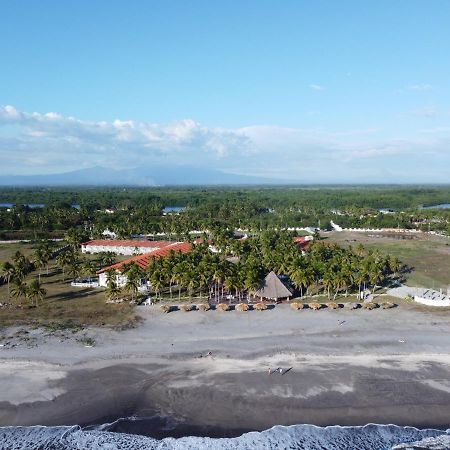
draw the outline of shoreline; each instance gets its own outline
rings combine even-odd
[[[35,333],[36,347],[18,346],[1,350],[0,379],[0,425],[90,425],[132,416],[154,418],[140,422],[142,434],[151,423],[157,438],[191,432],[219,434],[266,430],[275,425],[294,425],[301,424],[355,426],[371,423],[405,425],[421,428],[449,429],[450,395],[450,324],[445,314],[399,308],[389,311],[310,311],[296,314],[286,307],[258,314],[179,313],[171,316],[147,309],[143,324],[136,329],[119,332],[89,329],[96,339],[97,347],[85,348],[75,340]],[[268,368],[293,368],[284,374],[268,374]]]

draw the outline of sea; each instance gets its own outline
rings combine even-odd
[[[52,426],[6,427],[0,428],[0,450],[7,450],[199,450],[203,449],[218,450],[379,450],[439,450],[450,449],[450,430],[428,429],[419,429],[414,427],[390,425],[370,424],[363,426],[332,426],[322,427],[311,425],[276,426],[261,432],[248,432],[235,437],[209,437],[193,436],[156,438],[139,434],[123,433],[127,428],[136,429],[137,418],[127,418],[111,423],[92,427],[82,428],[78,426]]]

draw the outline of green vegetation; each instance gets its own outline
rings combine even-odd
[[[0,245],[0,303],[9,305],[0,309],[0,324],[28,323],[64,328],[69,322],[79,327],[91,324],[122,327],[137,320],[132,304],[140,301],[139,287],[143,278],[150,281],[154,300],[197,300],[200,304],[209,298],[224,302],[230,294],[240,303],[245,303],[246,299],[269,271],[288,276],[297,293],[299,304],[341,301],[345,303],[368,289],[379,292],[396,280],[428,287],[442,287],[450,282],[450,249],[448,241],[424,233],[420,238],[400,241],[389,237],[344,233],[322,233],[323,241],[316,240],[303,256],[292,238],[305,231],[289,231],[285,228],[317,227],[330,230],[330,220],[344,227],[398,227],[437,231],[444,234],[450,231],[450,210],[420,210],[422,205],[450,202],[450,186],[432,187],[278,187],[192,188],[0,189],[0,201],[19,204],[11,208],[0,208],[0,239],[10,238],[31,239],[27,242]],[[172,253],[167,258],[153,259],[144,273],[135,263],[124,267],[127,282],[124,288],[118,285],[114,272],[107,273],[107,289],[73,288],[69,282],[77,278],[90,279],[98,269],[124,259],[113,254],[83,255],[79,253],[80,244],[87,239],[101,237],[105,228],[115,232],[119,238],[129,238],[134,235],[163,233],[158,239],[194,240],[193,229],[201,240],[189,254]],[[186,208],[178,214],[164,214],[163,207],[179,205]],[[248,240],[235,239],[235,231],[248,234]],[[19,205],[28,203],[43,203],[43,209]],[[219,252],[211,253],[207,243],[214,245]],[[56,242],[45,239],[56,237],[64,240]],[[380,208],[390,208],[389,213],[379,212]]]
[[[284,227],[317,227],[328,229],[331,219],[345,227],[398,227],[449,232],[450,220],[450,211],[419,209],[424,205],[450,202],[450,186],[433,187],[359,186],[355,187],[290,187],[178,188],[127,188],[65,189],[61,188],[21,189],[0,188],[0,202],[10,202],[18,205],[9,210],[0,207],[0,239],[30,239],[60,237],[70,228],[78,228],[90,236],[99,236],[107,228],[117,233],[119,237],[129,237],[133,234],[165,233],[175,237],[186,237],[191,230],[214,230],[220,228],[242,228],[252,231]],[[163,207],[177,205],[187,207],[181,214],[163,214]],[[45,208],[31,208],[21,205],[31,203],[45,204]],[[379,211],[383,208],[392,209],[392,214],[385,214]],[[79,205],[79,210],[70,205]]]
[[[6,283],[0,286],[0,303],[9,305],[0,308],[0,326],[29,324],[39,326],[43,326],[50,331],[55,331],[67,329],[80,329],[87,325],[122,327],[135,322],[137,318],[133,308],[126,302],[114,305],[105,305],[105,293],[101,290],[72,287],[67,279],[67,272],[78,275],[83,267],[86,274],[92,275],[101,264],[101,255],[95,260],[82,259],[79,254],[67,249],[56,256],[58,245],[43,241],[38,243],[22,244],[2,244],[0,250],[3,258],[8,259],[0,264],[0,274],[6,278]],[[69,270],[64,274],[59,264],[62,260],[60,256],[65,253],[69,254],[70,262]],[[45,265],[34,260],[37,255],[41,255],[49,245],[52,250],[51,255],[45,261]]]
[[[450,284],[450,239],[436,236],[421,236],[412,240],[400,240],[385,236],[376,236],[359,233],[341,232],[327,235],[327,242],[330,241],[344,247],[362,245],[366,248],[397,259],[402,261],[407,267],[411,269],[410,273],[405,274],[405,284],[412,286],[419,286],[438,289],[446,286]]]

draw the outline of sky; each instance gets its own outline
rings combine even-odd
[[[450,0],[304,1],[227,0],[153,1],[79,0],[75,2],[2,0],[0,8],[0,176],[56,173],[97,166],[128,169],[166,165],[185,165],[293,182],[346,183],[411,183],[450,182]]]

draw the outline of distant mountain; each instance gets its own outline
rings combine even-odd
[[[84,185],[97,186],[115,186],[119,185],[134,186],[190,185],[201,185],[272,184],[280,183],[280,180],[267,179],[263,177],[236,175],[228,174],[218,170],[192,167],[188,166],[151,166],[143,168],[119,171],[98,167],[73,171],[64,173],[41,175],[0,176],[0,186],[80,186]]]

